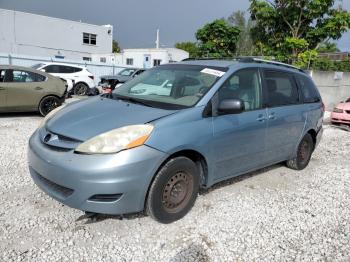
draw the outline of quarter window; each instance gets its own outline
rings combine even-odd
[[[241,99],[244,103],[246,111],[255,110],[261,108],[262,104],[262,92],[260,80],[259,73],[257,69],[245,69],[237,72],[232,75],[223,85],[218,92],[219,102],[220,102],[226,99]]]
[[[83,34],[83,43],[85,44],[92,45],[96,45],[97,41],[96,38],[97,40],[97,36],[96,34],[84,33]]]
[[[288,73],[273,71],[265,71],[265,78],[267,87],[268,99],[268,103],[270,107],[274,107],[279,106],[295,104],[299,103],[299,96],[296,84],[292,75]]]
[[[303,102],[306,103],[311,103],[318,102],[321,100],[318,92],[312,80],[305,76],[300,75],[296,75],[297,78],[301,92],[303,98]]]

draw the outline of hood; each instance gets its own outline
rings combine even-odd
[[[56,114],[47,122],[46,127],[50,132],[70,138],[82,141],[84,141],[102,133],[118,128],[129,125],[142,124],[147,123],[174,113],[177,110],[166,110],[130,103],[123,101],[104,98],[98,96],[98,97],[91,98],[75,103],[68,105]]]
[[[350,110],[350,102],[343,102],[345,103],[341,103],[336,106],[337,108],[345,110]]]

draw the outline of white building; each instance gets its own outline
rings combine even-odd
[[[29,55],[51,57],[66,59],[70,59],[91,61],[93,53],[112,53],[113,27],[109,25],[100,26],[79,22],[61,19],[39,15],[3,9],[0,9],[0,52],[7,53]]]
[[[117,54],[96,54],[92,55],[92,61],[95,62],[111,63],[117,65],[133,67],[142,68],[150,68],[157,65],[164,64],[181,61],[189,57],[189,53],[183,50],[174,48],[146,48],[142,49],[124,49],[121,53]]]

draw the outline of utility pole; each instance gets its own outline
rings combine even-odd
[[[156,48],[159,49],[160,45],[160,38],[159,33],[159,29],[157,29],[156,43],[155,41],[156,45]]]

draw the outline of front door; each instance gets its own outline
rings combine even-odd
[[[213,99],[218,99],[213,103],[218,105],[223,99],[241,99],[245,105],[245,111],[239,114],[223,115],[213,116],[213,142],[212,146],[215,161],[214,166],[214,170],[215,181],[221,180],[226,177],[231,177],[261,167],[265,162],[265,146],[267,123],[267,110],[263,108],[261,78],[258,69],[252,68],[239,70],[231,76],[220,89]]]

